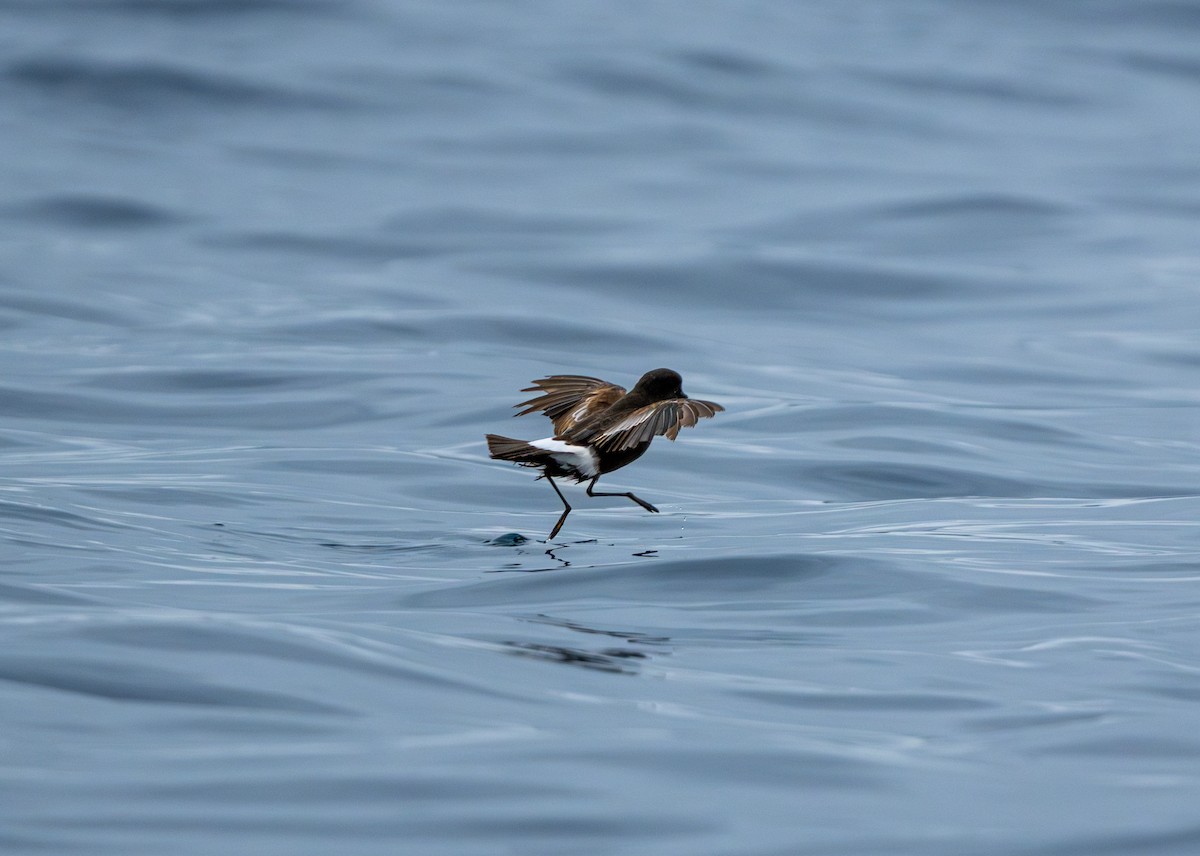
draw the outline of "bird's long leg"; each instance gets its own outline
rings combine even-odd
[[[549,535],[547,540],[553,539],[559,532],[566,520],[572,508],[551,477],[546,474],[545,478],[549,482],[564,505],[564,510]]]
[[[648,511],[658,513],[659,511],[656,507],[638,497],[631,492],[594,492],[593,489],[599,477],[598,476],[591,480],[586,490],[587,495],[593,497],[616,496],[627,497]]]

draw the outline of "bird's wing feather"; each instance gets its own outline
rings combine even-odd
[[[523,409],[515,416],[521,416],[541,410],[553,422],[556,436],[561,436],[572,427],[601,412],[625,395],[626,389],[595,377],[572,375],[556,375],[533,381],[533,386],[523,389],[523,392],[539,392],[543,394],[514,406]]]
[[[675,440],[681,428],[695,426],[699,418],[709,418],[725,409],[714,402],[685,398],[659,401],[634,410],[614,425],[590,438],[589,442],[600,449],[610,451],[622,451],[649,441],[655,436],[665,435],[669,440]]]

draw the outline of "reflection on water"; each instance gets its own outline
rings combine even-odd
[[[1060,9],[1024,3],[670,4],[613,14],[611,5],[290,3],[0,3],[9,50],[0,63],[6,175],[0,337],[0,697],[8,739],[0,786],[6,853],[432,853],[859,854],[1188,853],[1196,851],[1197,545],[1197,201],[1194,49],[1200,17],[1185,4],[1110,2]],[[671,365],[728,409],[704,431],[661,442],[607,488],[651,494],[662,515],[599,498],[551,545],[541,540],[561,508],[546,487],[487,459],[482,437],[511,411],[512,390],[551,372],[591,374],[627,384],[656,365]]]

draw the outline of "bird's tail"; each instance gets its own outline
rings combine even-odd
[[[487,433],[486,438],[491,458],[501,460],[511,461],[526,466],[544,466],[553,462],[552,456],[547,450],[535,447],[525,441]]]

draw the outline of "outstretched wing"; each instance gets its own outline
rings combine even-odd
[[[604,450],[621,451],[648,442],[655,436],[664,435],[670,440],[675,440],[681,428],[695,426],[699,418],[709,418],[725,409],[714,402],[685,398],[664,400],[650,404],[633,411],[614,425],[590,438],[589,443]]]
[[[543,394],[514,406],[524,408],[515,416],[521,416],[538,411],[544,412],[553,422],[556,436],[561,436],[572,427],[601,412],[625,395],[626,389],[594,377],[571,375],[556,375],[533,381],[533,386],[521,390],[525,392],[537,391]]]

